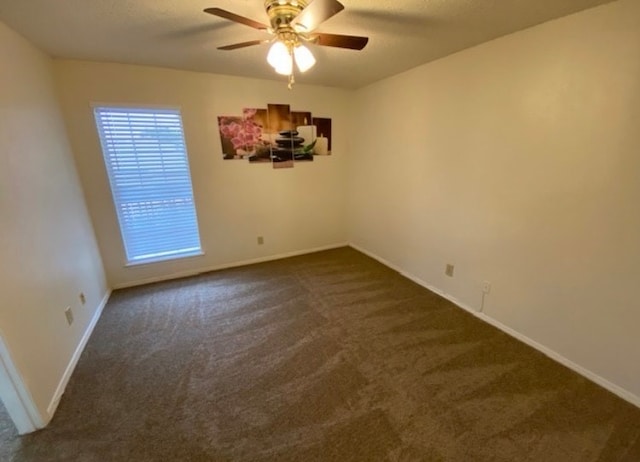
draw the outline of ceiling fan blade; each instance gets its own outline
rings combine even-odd
[[[207,8],[202,11],[210,14],[242,24],[256,29],[263,30],[267,30],[268,26],[253,20],[219,8]]]
[[[346,48],[346,49],[361,50],[367,45],[369,38],[367,37],[333,34],[322,33],[317,33],[313,35],[312,42],[318,45],[331,47]]]
[[[220,47],[216,48],[219,50],[233,50],[261,44],[270,42],[268,41],[270,40],[255,40],[251,41],[248,41]]]
[[[290,25],[303,32],[309,32],[314,30],[322,23],[344,9],[344,7],[338,0],[312,0],[310,4],[305,8],[291,21]]]

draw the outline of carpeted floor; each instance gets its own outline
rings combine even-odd
[[[451,461],[640,462],[640,410],[634,407],[356,251],[345,248],[115,292],[83,354],[54,419],[47,429],[24,437],[11,439],[13,460],[20,461],[363,461]]]
[[[0,400],[0,461],[10,460],[8,459],[19,443],[19,439],[17,437],[17,431],[6,410],[2,402]]]

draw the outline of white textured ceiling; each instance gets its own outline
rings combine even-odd
[[[0,20],[54,57],[148,65],[267,79],[287,79],[275,74],[265,60],[268,44],[234,51],[218,51],[216,46],[269,37],[266,33],[203,13],[205,7],[219,7],[268,24],[261,0],[0,0]],[[296,78],[299,83],[356,88],[469,47],[518,30],[610,1],[603,0],[341,0],[346,9],[317,28],[321,32],[370,36],[369,44],[362,52],[311,46],[319,63],[309,72]]]

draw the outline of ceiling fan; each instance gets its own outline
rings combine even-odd
[[[267,60],[277,73],[289,76],[289,89],[294,82],[293,64],[294,60],[300,72],[305,72],[312,67],[316,61],[312,53],[303,43],[309,43],[324,46],[356,50],[361,50],[368,44],[368,37],[334,34],[314,32],[318,26],[344,9],[343,5],[338,0],[264,0],[264,6],[270,21],[270,26],[219,8],[206,8],[204,12],[260,30],[268,32],[274,38],[262,40],[255,40],[218,47],[219,50],[233,50],[266,43],[273,43],[267,56]]]

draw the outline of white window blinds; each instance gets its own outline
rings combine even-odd
[[[202,254],[189,168],[182,126],[180,111],[171,109],[106,107],[94,107],[94,113],[127,258],[129,265]]]

